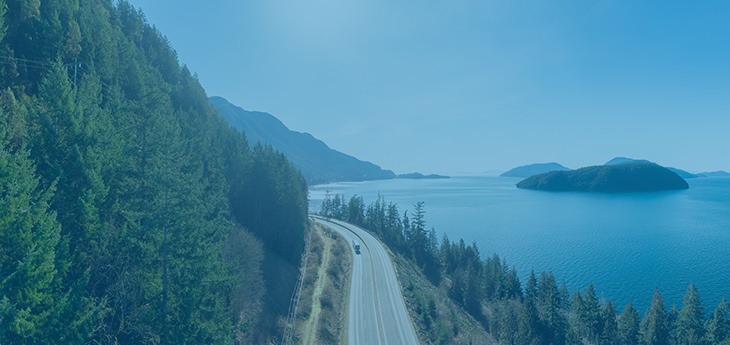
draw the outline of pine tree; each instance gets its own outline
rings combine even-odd
[[[12,152],[7,148],[7,137],[4,113],[0,113],[0,201],[0,272],[0,343],[54,343],[59,341],[58,336],[63,335],[59,317],[67,305],[60,290],[56,264],[56,251],[60,238],[60,227],[53,212],[49,207],[49,200],[52,195],[52,187],[44,190],[40,186],[27,152],[23,150]]]
[[[669,311],[667,315],[667,322],[669,333],[669,340],[671,344],[679,344],[679,334],[677,325],[679,318],[680,313],[675,304]]]
[[[582,316],[585,325],[587,329],[587,337],[593,342],[597,342],[599,338],[603,321],[601,317],[601,309],[592,283],[590,283],[582,299],[583,303]]]
[[[624,309],[619,319],[618,326],[619,337],[621,345],[636,345],[639,343],[640,327],[639,322],[640,324],[639,316],[637,312],[634,308],[631,302],[629,302]]]
[[[604,308],[602,312],[602,316],[603,324],[601,328],[601,334],[599,343],[605,345],[616,345],[620,344],[620,339],[617,320],[617,313],[614,305],[612,301],[609,301]]]
[[[707,331],[706,335],[707,341],[711,344],[719,344],[729,340],[730,325],[730,321],[728,318],[728,314],[730,310],[727,300],[724,297],[715,310],[707,325]]]
[[[693,283],[691,283],[688,288],[687,292],[684,297],[682,309],[677,322],[678,339],[680,344],[696,345],[704,343],[705,330],[704,309],[698,293]]]
[[[547,342],[556,344],[565,342],[565,336],[567,323],[562,314],[560,307],[562,303],[560,299],[560,295],[553,273],[542,272],[537,283],[537,287],[536,304],[541,325],[543,329],[542,338]]]
[[[667,314],[661,295],[658,290],[655,290],[651,306],[644,319],[642,325],[642,343],[648,345],[662,345],[669,344],[669,331],[667,321]]]
[[[7,32],[7,29],[5,23],[5,18],[4,18],[7,11],[7,9],[6,4],[4,0],[0,0],[0,42],[2,42]]]

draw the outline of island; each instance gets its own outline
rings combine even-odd
[[[535,175],[553,171],[565,171],[572,170],[562,165],[554,162],[549,163],[542,163],[526,165],[517,167],[510,170],[498,176],[501,177],[517,177],[524,178]]]
[[[397,175],[397,177],[395,178],[402,179],[448,179],[451,177],[449,176],[434,174],[425,175],[417,172],[413,172],[415,173],[409,173]]]
[[[686,181],[674,172],[657,164],[641,162],[624,164],[586,167],[570,171],[555,171],[531,176],[517,183],[517,188],[548,191],[577,191],[615,193],[626,192],[644,192],[688,189],[689,185]]]
[[[604,164],[607,165],[615,165],[637,163],[652,163],[656,164],[656,163],[643,159],[635,159],[624,157],[616,157]],[[674,172],[681,177],[685,179],[697,178],[701,177],[705,177],[705,175],[699,174],[694,174],[681,169],[676,168],[672,167],[665,167]]]

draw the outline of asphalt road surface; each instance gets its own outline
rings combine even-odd
[[[348,223],[313,216],[314,221],[329,227],[341,234],[348,242],[353,255],[353,266],[349,305],[348,344],[383,344],[418,344],[417,336],[405,305],[392,263],[382,243],[364,230]],[[353,241],[360,244],[360,254],[356,254],[353,245]]]

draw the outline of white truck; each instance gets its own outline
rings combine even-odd
[[[352,244],[356,254],[360,254],[360,245],[356,240],[352,240]]]

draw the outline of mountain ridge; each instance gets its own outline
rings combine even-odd
[[[544,173],[552,171],[566,171],[570,169],[558,163],[554,162],[547,163],[538,163],[525,165],[516,167],[510,170],[499,175],[501,177],[518,177],[525,178],[530,176]]]
[[[212,104],[231,126],[244,133],[252,146],[259,142],[270,145],[287,156],[300,171],[310,185],[334,182],[347,182],[389,179],[396,179],[396,174],[373,163],[359,159],[331,148],[327,144],[308,133],[290,130],[284,123],[274,116],[264,112],[248,111],[219,96],[213,96],[208,98]]]
[[[605,163],[604,165],[634,164],[635,163],[649,163],[658,164],[649,160],[641,159],[636,159],[625,157],[620,156],[612,159]],[[685,179],[691,179],[693,178],[706,177],[702,174],[696,174],[680,169],[672,167],[664,167],[674,172],[681,177]]]

